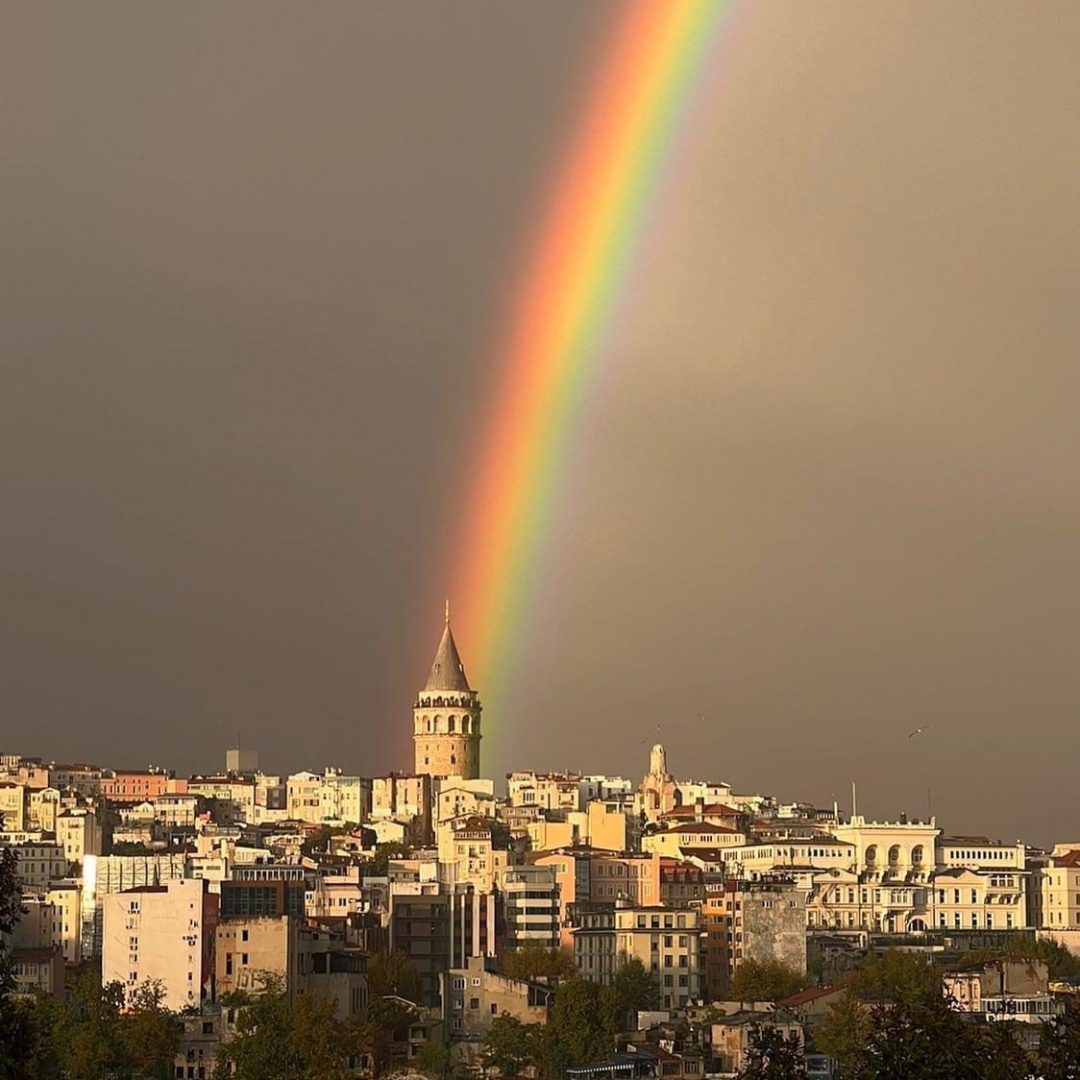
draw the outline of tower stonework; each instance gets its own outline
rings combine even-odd
[[[415,774],[436,777],[459,777],[465,779],[478,779],[480,774],[481,706],[477,692],[470,687],[452,634],[448,609],[445,626],[427,682],[418,695],[414,709],[414,740]]]

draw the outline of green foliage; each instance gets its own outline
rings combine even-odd
[[[880,957],[873,953],[869,954],[863,964],[852,976],[848,984],[853,993],[865,1001],[884,1002],[895,1002],[917,1000],[929,995],[940,997],[940,974],[932,964],[917,954],[894,950],[888,950]]]
[[[560,1075],[565,1067],[587,1064],[612,1053],[615,1030],[612,997],[599,985],[576,976],[562,982],[557,990],[549,1019],[549,1036],[545,1050],[545,1072],[550,1076]]]
[[[381,997],[393,995],[415,1002],[419,1001],[421,992],[419,975],[414,965],[403,953],[377,953],[370,956],[368,960],[367,974],[369,995],[373,997]]]
[[[572,956],[562,950],[530,944],[517,949],[507,951],[502,957],[500,963],[500,971],[507,977],[526,981],[541,978],[555,979],[568,977],[575,972]]]
[[[173,1075],[173,1060],[182,1029],[177,1016],[163,1006],[164,992],[161,983],[148,981],[136,989],[119,1029],[120,1041],[124,1057],[135,1075],[150,1077],[168,1077]]]
[[[449,1048],[440,1040],[429,1040],[420,1049],[415,1060],[415,1065],[420,1072],[433,1080],[445,1080],[453,1074],[453,1064]]]
[[[1077,1080],[1080,1076],[1080,1004],[1069,999],[1064,1016],[1051,1024],[1044,1024],[1042,1029],[1035,1073],[1042,1080]]]
[[[544,1060],[545,1048],[545,1030],[540,1024],[525,1024],[509,1014],[502,1014],[494,1020],[485,1039],[483,1062],[484,1069],[494,1069],[505,1075],[519,1075],[528,1066],[541,1066]]]
[[[117,841],[112,844],[111,850],[111,854],[116,855],[150,855],[162,852],[162,848],[154,848],[142,842],[136,841]]]
[[[332,1000],[314,995],[296,995],[291,1002],[279,977],[267,976],[261,992],[239,1011],[234,1035],[223,1045],[218,1068],[231,1069],[234,1080],[336,1080],[350,1075],[348,1062],[350,1051],[354,1051],[355,1029],[335,1018]]]
[[[755,1024],[751,1026],[750,1045],[745,1066],[738,1074],[739,1080],[805,1080],[806,1074],[805,1059],[799,1037],[793,1033],[785,1037],[779,1029],[766,1024]]]
[[[409,858],[412,853],[411,847],[404,843],[392,841],[376,845],[375,854],[371,859],[366,860],[363,866],[363,876],[368,877],[385,877],[388,872],[388,864],[390,859]]]
[[[845,1080],[852,1075],[862,1049],[870,1033],[871,1025],[869,1010],[850,989],[836,1001],[829,1005],[826,1015],[815,1036],[815,1045],[818,1050],[829,1055],[835,1060],[838,1070],[838,1080]]]
[[[740,1001],[777,1002],[805,988],[808,984],[807,978],[797,971],[776,960],[744,960],[736,970],[731,989],[732,999]]]
[[[124,986],[118,982],[102,986],[95,972],[86,972],[76,980],[66,1000],[43,996],[26,1008],[32,1031],[21,1071],[0,1072],[2,1076],[33,1077],[43,1080],[151,1080],[173,1076],[173,1058],[181,1031],[178,1017],[163,1006],[161,985],[147,982],[138,988],[132,1001],[125,1006]]]
[[[616,1030],[622,1030],[635,1026],[637,1011],[656,1008],[658,998],[658,984],[656,979],[639,960],[633,959],[624,964],[616,974],[610,989],[611,1003]]]
[[[4,936],[12,932],[22,913],[22,890],[18,875],[18,859],[11,848],[4,848],[0,853],[0,1075],[19,1075],[20,1063],[28,1057],[32,1033],[28,1025],[26,1012],[12,997],[15,984]]]
[[[638,960],[627,962],[617,973],[610,987],[604,987],[575,975],[561,981],[557,989],[543,1041],[543,1073],[548,1076],[561,1076],[567,1067],[588,1064],[613,1053],[615,1036],[630,1025],[639,1009],[651,1008],[655,1005],[657,986],[655,979]]]
[[[330,839],[335,836],[344,834],[354,827],[347,822],[345,825],[339,826],[320,825],[301,843],[301,851],[303,855],[311,856],[318,852],[328,852]]]

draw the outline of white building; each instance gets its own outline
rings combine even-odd
[[[546,866],[509,866],[499,871],[496,877],[497,887],[504,899],[505,943],[508,948],[518,948],[528,944],[554,948],[559,945],[559,889],[554,868]]]
[[[105,896],[103,906],[102,982],[122,982],[129,1000],[137,989],[149,980],[160,981],[164,992],[163,1006],[174,1011],[199,1006],[211,986],[213,943],[217,920],[218,900],[200,880],[174,880],[163,886],[150,886]]]

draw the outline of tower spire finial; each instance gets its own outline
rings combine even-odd
[[[445,625],[449,626],[450,618],[450,603],[449,599],[446,599],[445,604]]]

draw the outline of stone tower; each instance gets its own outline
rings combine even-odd
[[[415,774],[436,777],[457,777],[476,780],[480,775],[481,706],[477,692],[470,687],[450,628],[449,609],[447,605],[445,626],[427,682],[418,695],[414,711]]]

